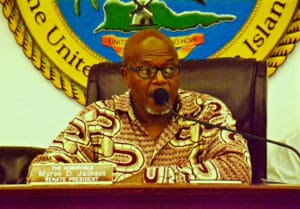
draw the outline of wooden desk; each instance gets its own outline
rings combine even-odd
[[[197,208],[258,208],[300,208],[300,185],[247,185],[227,184],[223,185],[209,184],[175,184],[171,185],[143,184],[96,185],[4,185],[0,186],[0,209],[10,209],[21,208],[25,209],[34,208],[40,209],[44,208],[49,209],[58,209],[62,208],[69,209],[110,208],[160,208],[158,209],[170,208],[174,209],[179,208],[181,209],[186,208],[190,209]]]

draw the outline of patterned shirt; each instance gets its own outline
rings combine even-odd
[[[113,182],[118,182],[144,170],[144,182],[166,183],[185,182],[190,182],[194,180],[240,180],[246,183],[251,183],[251,168],[250,157],[246,141],[241,135],[224,130],[206,127],[196,122],[183,119],[177,116],[173,116],[169,123],[156,140],[152,139],[135,115],[131,104],[130,93],[127,92],[121,95],[115,96],[108,100],[96,102],[88,106],[75,117],[53,142],[44,154],[37,156],[32,163],[64,162],[69,163],[102,162],[110,162],[116,165],[113,174]],[[181,115],[194,118],[198,120],[232,129],[235,129],[235,122],[228,108],[220,100],[208,95],[179,89],[178,93],[177,106],[173,109]]]

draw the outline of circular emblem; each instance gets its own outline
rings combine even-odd
[[[297,0],[255,0],[241,1],[225,0],[221,1],[209,0],[110,0],[103,1],[97,0],[84,1],[76,0],[37,0],[33,1],[13,0],[0,0],[3,6],[3,13],[8,20],[11,31],[15,34],[16,40],[22,47],[27,57],[31,59],[35,67],[58,88],[63,90],[70,97],[74,98],[81,104],[85,104],[85,96],[88,74],[92,65],[101,62],[120,62],[122,58],[123,47],[127,38],[137,31],[147,28],[153,28],[159,30],[167,35],[172,39],[181,59],[202,59],[218,57],[233,57],[238,56],[248,58],[252,57],[258,60],[267,60],[269,77],[270,77],[285,60],[287,55],[292,51],[296,43],[300,38],[300,13]]]

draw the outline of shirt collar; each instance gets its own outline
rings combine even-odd
[[[126,112],[128,115],[131,121],[136,121],[136,117],[134,113],[132,103],[130,97],[130,90],[129,90],[124,93],[118,96],[113,96],[114,104],[115,104],[115,108],[117,111]]]

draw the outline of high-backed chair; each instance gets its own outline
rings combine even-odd
[[[44,148],[32,147],[10,146],[3,146],[1,147],[0,148],[0,184],[25,184],[26,182],[26,178],[29,166],[34,157],[38,155],[38,154],[42,154],[45,150]]]
[[[180,88],[196,91],[212,95],[222,100],[229,108],[232,112],[233,116],[237,121],[237,130],[264,138],[266,137],[266,89],[267,81],[266,64],[263,60],[259,62],[254,59],[232,58],[214,58],[214,59],[182,61],[181,80]],[[121,63],[100,63],[92,66],[88,78],[87,99],[87,105],[95,101],[107,99],[116,94],[121,94],[126,90],[121,77],[120,72]],[[266,142],[255,140],[251,137],[247,137],[252,163],[252,183],[262,183],[261,179],[266,177]]]

